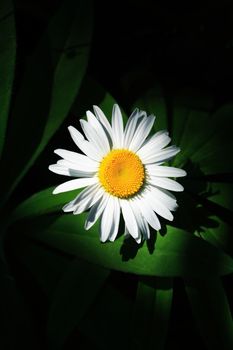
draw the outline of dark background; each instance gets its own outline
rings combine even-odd
[[[94,1],[94,22],[93,39],[89,62],[88,73],[109,91],[124,109],[129,113],[132,104],[142,93],[154,85],[155,81],[159,82],[166,97],[181,89],[194,90],[201,94],[213,96],[214,108],[226,102],[232,101],[233,53],[233,1],[206,1],[201,4],[197,2],[186,2],[186,5],[173,1],[171,5],[168,1],[137,1],[129,0],[124,2]],[[16,73],[19,80],[24,71],[27,57],[32,53],[50,18],[59,4],[59,1],[29,1],[15,0],[18,48]],[[176,279],[175,284],[170,326],[167,340],[166,349],[178,348],[183,349],[205,349],[194,323],[183,284],[180,279]],[[32,276],[11,255],[10,242],[8,249],[12,264],[12,268],[21,276],[17,283],[28,298],[42,347],[45,348],[45,325],[48,308],[48,301],[42,291],[38,287]],[[48,172],[42,156],[40,157],[18,189],[15,194],[15,201],[20,201],[35,191],[54,184],[54,176]],[[114,287],[119,289],[129,298],[134,298],[136,290],[136,277],[118,272],[113,272],[109,281]],[[66,349],[78,348],[78,344],[82,343],[82,338],[77,329],[66,344]],[[223,281],[232,307],[231,295],[233,291],[230,281],[230,277],[224,277]],[[49,146],[51,150],[55,148],[62,134],[57,133]],[[28,185],[29,177],[33,181]]]

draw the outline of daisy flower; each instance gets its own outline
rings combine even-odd
[[[167,131],[159,131],[152,136],[149,135],[156,117],[152,115],[147,116],[146,112],[137,109],[132,113],[124,127],[122,115],[119,107],[116,103],[113,107],[111,125],[99,106],[94,106],[94,113],[87,111],[87,120],[81,119],[80,123],[85,136],[72,126],[68,127],[72,139],[82,153],[57,148],[54,152],[62,158],[55,164],[49,166],[50,170],[55,173],[76,178],[57,186],[52,193],[56,194],[77,189],[84,188],[74,199],[63,207],[63,212],[72,212],[76,215],[89,209],[85,223],[85,229],[89,230],[100,217],[100,239],[103,243],[108,240],[114,241],[118,233],[121,213],[125,224],[125,236],[131,235],[139,244],[142,238],[150,239],[150,226],[157,231],[161,228],[158,216],[170,221],[174,220],[172,213],[177,207],[176,198],[168,191],[183,191],[183,186],[171,178],[182,177],[187,174],[184,170],[163,165],[181,150],[175,146],[166,147],[171,141]]]

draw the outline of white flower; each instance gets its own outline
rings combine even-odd
[[[145,240],[150,238],[150,226],[157,231],[161,228],[158,215],[172,222],[173,218],[172,212],[177,208],[176,198],[167,190],[176,191],[183,191],[183,186],[168,177],[175,178],[185,176],[186,172],[181,169],[161,165],[176,155],[181,150],[175,146],[166,147],[171,141],[167,131],[159,131],[152,136],[148,136],[155,122],[155,117],[137,109],[133,112],[124,128],[121,112],[119,106],[115,104],[113,108],[111,125],[100,108],[94,106],[95,115],[87,110],[87,120],[80,119],[81,126],[86,138],[76,129],[70,125],[68,129],[74,142],[83,154],[62,149],[53,151],[63,158],[55,164],[49,166],[50,171],[63,175],[70,176],[75,178],[56,187],[53,193],[55,194],[86,187],[77,197],[63,207],[64,212],[73,212],[73,214],[79,214],[89,209],[85,225],[87,231],[100,217],[100,238],[102,242],[115,240],[119,229],[120,214],[122,214],[125,224],[125,236],[131,235],[139,244],[142,236]]]

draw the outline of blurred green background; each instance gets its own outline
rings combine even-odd
[[[197,2],[135,1],[114,2],[84,0],[46,1],[0,0],[0,7],[0,211],[1,248],[0,281],[0,304],[2,323],[0,345],[3,350],[23,347],[27,349],[135,349],[150,348],[170,350],[175,347],[182,349],[233,349],[232,308],[233,241],[232,236],[233,213],[232,204],[233,161],[232,157],[233,107],[232,85],[233,77],[233,3],[229,1]],[[180,207],[171,226],[165,224],[161,233],[153,233],[151,242],[137,246],[131,240],[124,242],[121,235],[113,244],[99,244],[98,226],[89,232],[83,230],[85,215],[75,216],[62,215],[61,206],[73,197],[74,192],[53,197],[51,188],[63,180],[49,172],[48,166],[57,160],[52,151],[57,148],[75,149],[68,135],[67,128],[70,124],[78,128],[78,121],[93,104],[99,105],[110,119],[112,106],[116,101],[128,116],[136,106],[157,116],[155,130],[168,129],[172,137],[172,143],[181,147],[182,151],[172,164],[187,169],[188,177],[182,181],[186,191],[177,196]]]

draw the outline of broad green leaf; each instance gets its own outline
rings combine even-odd
[[[166,278],[140,277],[138,284],[138,288],[134,307],[132,323],[131,324],[131,330],[132,348],[136,349],[149,348],[164,349],[169,321],[173,290],[172,285],[172,279]]]
[[[173,94],[172,97],[168,98],[168,102],[171,104],[170,108],[171,110],[172,128],[171,132],[172,142],[177,145],[181,145],[181,139],[186,129],[189,129],[187,125],[190,121],[190,115],[197,116],[199,112],[202,116],[206,114],[207,115],[213,107],[213,102],[211,98],[202,92],[191,89],[181,90]]]
[[[14,75],[15,62],[16,50],[15,27],[14,14],[14,9],[11,0],[2,0],[0,4],[0,31],[1,35],[0,40],[0,75],[1,79],[0,86],[0,106],[1,104],[0,113],[0,158],[4,143],[8,116],[12,91],[12,87]]]
[[[176,145],[180,147],[181,151],[175,158],[173,162],[173,166],[183,167],[188,159],[192,159],[193,153],[201,147],[206,141],[211,133],[211,128],[206,129],[201,127],[201,125],[206,125],[209,120],[209,113],[205,112],[193,110],[189,110],[188,114],[182,126],[182,133],[179,139],[179,141]],[[173,127],[177,134],[177,124],[180,125],[180,119],[178,115],[176,118],[173,118]]]
[[[101,267],[90,264],[84,261],[74,260],[68,266],[59,283],[53,296],[53,299],[50,307],[47,327],[49,342],[54,349],[61,349],[63,346],[66,340],[74,329],[80,322],[91,306],[104,283],[108,275],[108,270]]]
[[[192,158],[193,161],[199,164],[200,167],[205,174],[211,174],[220,173],[233,172],[233,163],[231,154],[231,150],[233,145],[232,133],[233,123],[233,105],[229,104],[222,107],[213,114],[209,120],[208,127],[211,131],[211,136],[206,138],[206,142],[201,148],[194,150]]]
[[[112,243],[101,244],[99,238],[98,225],[94,225],[87,233],[83,229],[86,216],[85,213],[78,216],[68,214],[66,215],[42,217],[38,219],[34,218],[31,224],[28,220],[26,225],[22,225],[21,230],[19,223],[17,228],[28,235],[60,250],[104,267],[132,273],[139,274],[162,276],[192,276],[223,275],[233,272],[233,260],[218,249],[201,239],[194,236],[190,233],[174,227],[167,226],[167,233],[163,236],[157,233],[156,241],[153,249],[153,240],[148,243],[152,246],[148,247],[145,242],[142,246],[138,246],[132,239],[124,240],[122,236]]]
[[[161,130],[168,129],[169,126],[167,114],[167,109],[162,91],[161,87],[158,85],[152,89],[148,90],[143,96],[134,103],[134,107],[145,111],[148,115],[153,113],[156,117],[155,125],[154,126],[154,130],[157,131]]]
[[[203,175],[208,174],[224,173],[233,171],[233,164],[230,152],[232,148],[232,139],[231,135],[233,124],[233,116],[232,118],[233,109],[233,105],[225,105],[211,115],[209,113],[201,111],[190,111],[182,127],[182,134],[178,144],[181,148],[181,151],[175,159],[174,164],[176,166],[184,166],[187,161],[197,164]],[[173,128],[177,128],[176,124],[180,125],[180,119],[173,116]]]
[[[70,110],[73,103],[78,93],[87,66],[91,35],[91,25],[92,19],[91,0],[86,1],[82,0],[77,1],[73,0],[69,0],[63,2],[58,12],[51,21],[34,54],[28,62],[26,71],[12,112],[13,118],[6,144],[6,150],[3,165],[8,171],[4,179],[5,187],[5,191],[8,191],[8,197],[45,147],[50,139],[62,123]]]
[[[213,350],[218,349],[229,350],[233,348],[233,322],[228,302],[220,278],[207,278],[205,279],[195,279],[186,281],[186,289],[195,319],[200,333],[204,339],[208,349]]]
[[[21,219],[39,216],[46,214],[57,212],[62,212],[62,208],[65,204],[73,199],[77,194],[81,190],[76,190],[59,194],[60,195],[54,195],[52,194],[54,187],[51,187],[47,189],[33,195],[21,203],[13,212],[10,218],[9,217],[9,222],[13,223],[13,222]]]

